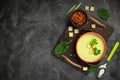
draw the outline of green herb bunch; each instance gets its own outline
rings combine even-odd
[[[68,50],[69,46],[69,44],[73,41],[71,40],[68,42],[64,41],[59,43],[55,48],[55,53],[58,54],[62,55],[63,54]]]
[[[97,11],[97,15],[102,19],[107,21],[109,18],[111,14],[110,13],[107,9],[101,8],[100,7]]]
[[[101,50],[100,50],[95,47],[94,49],[93,47],[94,55],[97,55],[101,53]],[[90,42],[90,45],[93,46],[99,43],[97,41],[96,39],[92,39]]]
[[[95,71],[97,67],[95,66],[89,66],[88,71],[90,72],[94,72]]]

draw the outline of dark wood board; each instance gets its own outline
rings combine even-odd
[[[56,45],[60,43],[62,41],[67,41],[72,40],[72,42],[69,46],[69,48],[65,54],[63,55],[59,55],[55,54],[54,49],[52,50],[52,54],[61,60],[62,60],[73,66],[74,68],[79,70],[82,71],[83,71],[82,68],[85,67],[89,67],[89,65],[97,65],[99,62],[92,64],[90,64],[86,63],[79,59],[77,55],[76,56],[75,44],[76,46],[76,41],[78,38],[79,37],[83,34],[87,32],[92,31],[98,33],[102,36],[103,36],[103,37],[106,41],[106,43],[112,34],[114,30],[113,28],[97,19],[94,17],[88,14],[87,17],[88,17],[87,20],[86,24],[85,24],[78,28],[76,29],[79,29],[80,33],[78,34],[74,34],[74,37],[72,38],[69,37],[69,34],[68,27],[66,27],[62,35],[56,44]],[[91,25],[92,24],[96,24],[96,28],[92,28]],[[75,27],[70,23],[69,22],[68,26],[73,26],[74,29],[77,28]]]

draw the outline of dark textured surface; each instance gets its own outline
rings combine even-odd
[[[0,80],[96,80],[94,74],[96,73],[90,73],[87,75],[83,74],[67,64],[66,64],[58,59],[52,55],[51,56],[51,51],[55,45],[58,39],[64,30],[66,26],[66,22],[65,24],[66,19],[65,12],[73,5],[79,2],[78,0],[1,0],[0,3]],[[115,30],[113,34],[109,40],[107,44],[108,48],[107,49],[107,54],[109,53],[115,41],[120,41],[120,8],[119,10],[120,5],[120,1],[118,0],[85,0],[84,4],[80,7],[83,9],[84,5],[95,6],[95,10],[101,7],[102,7],[106,8],[110,10],[112,14],[111,18],[107,22],[103,21],[106,23],[112,26]],[[119,48],[111,61],[109,62],[108,67],[106,73],[101,80],[120,80],[119,78],[120,74],[120,48]],[[98,18],[95,12],[94,13],[90,12],[87,12],[91,14],[92,14]],[[105,58],[104,60],[100,63],[104,63]]]

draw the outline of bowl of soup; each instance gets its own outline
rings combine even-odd
[[[87,63],[95,63],[99,61],[105,56],[106,52],[106,42],[104,38],[99,34],[94,32],[88,32],[84,34],[79,37],[76,43],[76,52],[79,58],[83,61]]]

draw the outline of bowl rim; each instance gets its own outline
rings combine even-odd
[[[103,57],[105,56],[107,47],[105,39],[99,34],[95,32],[88,32],[86,33],[85,33],[78,38],[76,44],[76,53],[79,58],[83,61],[87,63],[94,63],[99,61],[102,60]],[[87,34],[92,34],[97,35],[100,39],[101,37],[101,39],[103,42],[104,46],[104,50],[101,56],[97,59],[93,61],[87,61],[81,58],[81,56],[79,56],[77,45],[78,45],[78,42],[81,38],[82,37]]]
[[[83,25],[87,22],[87,13],[84,11],[79,9],[74,11],[73,11],[71,15],[70,16],[70,20],[72,24],[76,27],[81,27]],[[82,12],[85,16],[86,19],[84,23],[80,25],[76,25],[72,20],[72,15],[76,12],[78,11]]]

